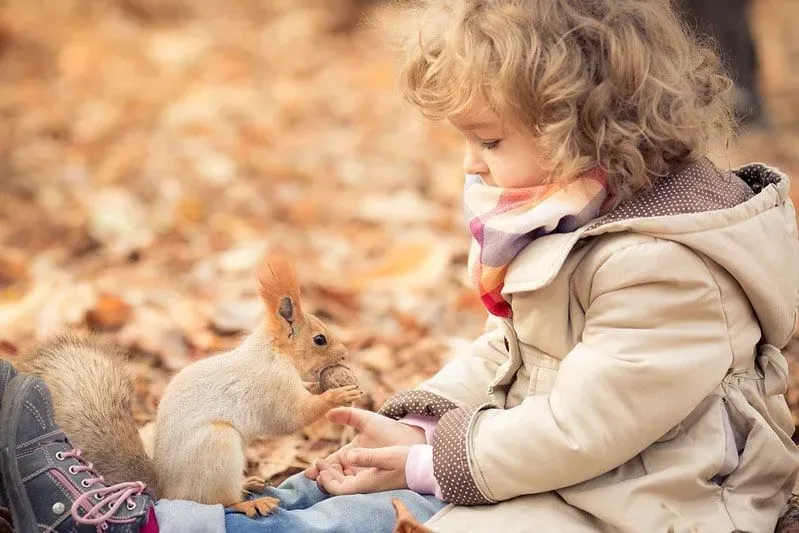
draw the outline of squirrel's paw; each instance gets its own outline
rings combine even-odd
[[[243,487],[243,491],[246,493],[252,493],[259,494],[263,493],[267,483],[263,478],[256,476],[252,476],[247,478],[244,482]]]
[[[228,507],[235,512],[245,513],[249,518],[253,518],[257,515],[266,516],[272,513],[279,505],[279,501],[277,498],[267,497],[263,497],[252,500],[243,501]]]
[[[361,398],[362,392],[359,390],[357,385],[348,385],[346,386],[337,388],[326,391],[325,394],[328,395],[329,399],[333,404],[342,406],[349,405]]]

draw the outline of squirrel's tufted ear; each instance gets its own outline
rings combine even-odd
[[[285,256],[277,253],[273,253],[264,258],[258,273],[259,293],[268,310],[267,318],[270,326],[273,330],[278,330],[288,325],[290,329],[289,337],[293,334],[294,326],[301,314],[300,303],[300,287],[295,271]]]

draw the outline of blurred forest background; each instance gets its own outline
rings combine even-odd
[[[303,283],[303,306],[330,324],[352,349],[351,364],[367,394],[362,406],[377,407],[394,391],[413,387],[466,347],[482,328],[484,314],[464,275],[469,238],[461,221],[460,139],[442,124],[429,123],[401,101],[393,86],[394,65],[379,28],[363,23],[378,2],[350,0],[7,0],[0,4],[0,356],[11,356],[59,330],[93,331],[129,349],[137,390],[136,412],[146,442],[150,440],[154,410],[170,375],[195,359],[234,346],[257,322],[262,310],[256,295],[255,269],[265,250],[279,246],[295,260]],[[760,60],[759,82],[766,125],[744,131],[730,150],[714,157],[724,167],[761,160],[799,177],[799,2],[795,0],[752,0],[750,18]],[[322,421],[293,436],[260,441],[249,449],[250,471],[277,481],[337,447],[352,435]],[[799,386],[788,393],[799,415]],[[791,366],[799,385],[798,354]]]

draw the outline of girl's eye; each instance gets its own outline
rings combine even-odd
[[[323,346],[327,344],[327,340],[325,336],[321,334],[319,334],[313,337],[313,339],[314,343],[319,346]]]
[[[489,150],[496,148],[499,144],[501,140],[487,140],[485,141],[481,141],[481,144],[484,149]]]

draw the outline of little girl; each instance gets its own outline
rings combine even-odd
[[[706,157],[712,145],[725,145],[730,133],[729,80],[720,73],[716,55],[689,39],[667,0],[429,0],[414,16],[419,25],[408,39],[400,84],[408,98],[430,117],[448,120],[464,137],[465,207],[468,228],[474,238],[469,264],[470,278],[489,314],[486,331],[473,346],[414,391],[397,394],[376,414],[353,409],[334,409],[329,418],[362,430],[354,442],[268,494],[284,502],[275,515],[252,519],[218,510],[212,531],[390,531],[393,523],[392,497],[401,497],[421,521],[436,531],[637,532],[773,532],[799,472],[799,454],[791,439],[793,423],[785,400],[787,365],[781,351],[794,331],[799,285],[799,247],[787,176],[758,163],[731,171],[717,168]],[[160,501],[147,527],[173,530],[204,506]]]
[[[431,0],[421,9],[419,29],[408,40],[401,84],[407,97],[427,115],[448,120],[464,137],[465,209],[468,228],[474,238],[469,261],[470,278],[490,316],[485,332],[471,348],[414,391],[395,395],[380,413],[426,429],[429,444],[412,445],[400,439],[377,448],[342,451],[306,473],[333,495],[403,488],[434,494],[450,504],[426,524],[438,531],[553,531],[772,532],[797,478],[799,455],[791,437],[794,427],[785,399],[787,364],[781,352],[794,331],[799,283],[799,247],[787,176],[758,163],[731,171],[719,169],[706,158],[711,145],[727,143],[729,80],[720,73],[717,56],[688,37],[667,0]]]

